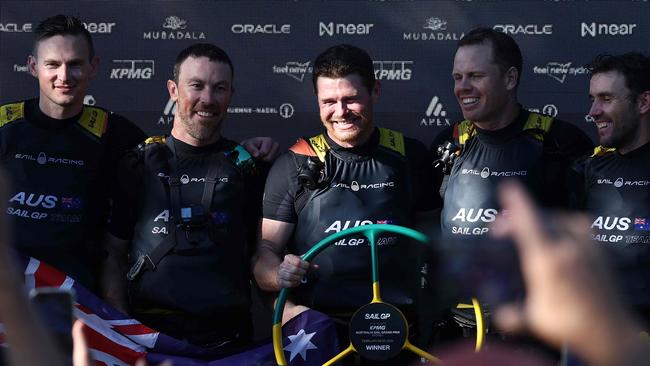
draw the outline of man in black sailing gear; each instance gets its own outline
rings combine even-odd
[[[575,126],[548,116],[526,111],[517,101],[517,92],[522,72],[522,58],[520,49],[514,40],[506,34],[490,29],[479,28],[471,31],[459,41],[453,67],[454,91],[465,119],[442,132],[433,143],[434,149],[445,141],[451,141],[458,151],[451,153],[453,164],[449,164],[449,175],[439,178],[442,182],[441,190],[444,203],[441,216],[441,226],[442,236],[455,239],[476,238],[486,234],[500,209],[496,197],[496,186],[504,179],[512,178],[522,181],[532,194],[545,206],[566,207],[568,194],[566,179],[569,168],[576,158],[587,153],[593,146],[588,137]]]
[[[621,55],[601,55],[593,61],[589,93],[593,103],[589,112],[598,131],[600,145],[596,148],[591,156],[580,160],[574,166],[573,204],[575,208],[587,210],[592,216],[593,239],[607,251],[619,278],[622,295],[626,303],[633,307],[645,322],[646,330],[650,323],[650,234],[650,57],[637,53],[629,53]]]
[[[127,157],[119,173],[120,194],[116,199],[110,230],[111,268],[108,274],[113,276],[115,302],[124,306],[125,283],[128,277],[129,306],[132,315],[144,323],[173,337],[225,352],[249,342],[251,337],[250,294],[250,259],[258,223],[264,176],[255,159],[238,144],[222,136],[221,130],[233,92],[233,64],[225,51],[211,44],[195,44],[181,51],[175,62],[173,79],[166,82],[170,96],[177,104],[171,136],[149,138]],[[129,252],[128,266],[125,252]]]
[[[314,64],[313,83],[325,132],[312,138],[301,139],[274,163],[266,183],[261,237],[254,260],[254,275],[262,290],[274,291],[303,284],[293,291],[299,303],[312,307],[338,319],[347,320],[355,310],[372,299],[372,281],[369,242],[361,235],[344,238],[323,252],[311,263],[301,260],[300,256],[323,238],[351,227],[381,223],[413,226],[416,212],[430,210],[432,198],[428,193],[431,173],[423,144],[396,131],[374,126],[374,107],[380,92],[380,83],[375,79],[372,60],[364,50],[348,45],[338,45],[329,48],[319,55]],[[406,244],[404,239],[392,234],[382,234],[378,240],[383,299],[406,310],[408,320],[412,321],[419,283],[418,275],[419,247]],[[307,270],[317,264],[318,270]]]
[[[95,55],[91,36],[79,19],[62,14],[43,20],[34,30],[33,54],[28,57],[29,72],[39,81],[39,98],[0,105],[0,157],[2,164],[9,174],[11,185],[6,213],[11,216],[13,239],[18,251],[54,266],[95,292],[99,292],[100,274],[99,268],[103,255],[101,246],[109,204],[109,197],[118,161],[125,152],[144,139],[144,133],[129,121],[102,108],[83,104],[89,84],[98,70],[99,62]]]

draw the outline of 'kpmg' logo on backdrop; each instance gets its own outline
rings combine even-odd
[[[412,75],[412,71],[411,66],[415,63],[412,61],[373,61],[375,77],[378,80],[387,80],[404,81],[411,80]]]
[[[110,79],[151,79],[155,71],[155,64],[154,60],[119,60],[117,59],[112,61],[115,67],[111,69],[110,75]]]

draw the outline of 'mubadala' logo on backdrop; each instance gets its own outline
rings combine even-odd
[[[373,61],[375,77],[378,80],[395,80],[406,81],[411,79],[412,75],[412,71],[411,66],[415,63],[412,61]]]
[[[164,21],[162,25],[163,30],[155,31],[147,31],[143,33],[143,39],[148,40],[206,40],[205,32],[199,31],[188,30],[187,21],[177,16],[169,16]]]
[[[434,17],[430,17],[426,19],[425,23],[422,28],[426,31],[412,32],[403,32],[403,40],[424,41],[441,41],[460,40],[464,35],[464,33],[449,32],[447,28],[448,22],[442,18]]]

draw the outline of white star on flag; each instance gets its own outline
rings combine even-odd
[[[288,336],[290,343],[283,349],[290,352],[290,362],[294,359],[297,354],[300,354],[301,358],[306,361],[306,354],[308,350],[318,348],[309,340],[317,333],[305,333],[304,329],[300,329],[300,330],[296,335],[292,335]]]

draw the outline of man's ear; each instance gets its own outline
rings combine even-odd
[[[173,101],[177,101],[178,97],[178,88],[176,82],[172,80],[168,80],[167,83],[167,87],[170,97]]]
[[[507,90],[514,90],[516,87],[518,82],[519,76],[519,74],[517,70],[514,66],[511,66],[505,73],[505,85]]]
[[[29,55],[27,61],[27,66],[29,71],[32,76],[36,77],[38,76],[37,69],[37,60],[35,56],[31,55]]]
[[[642,115],[646,114],[650,114],[650,91],[645,91],[639,95],[638,99],[639,113]]]
[[[374,103],[380,95],[381,93],[381,83],[379,80],[375,80],[374,86],[373,87],[371,96]]]
[[[90,77],[93,78],[95,77],[99,69],[100,61],[99,57],[95,56],[90,60],[89,66],[90,65],[91,70],[90,71]]]

